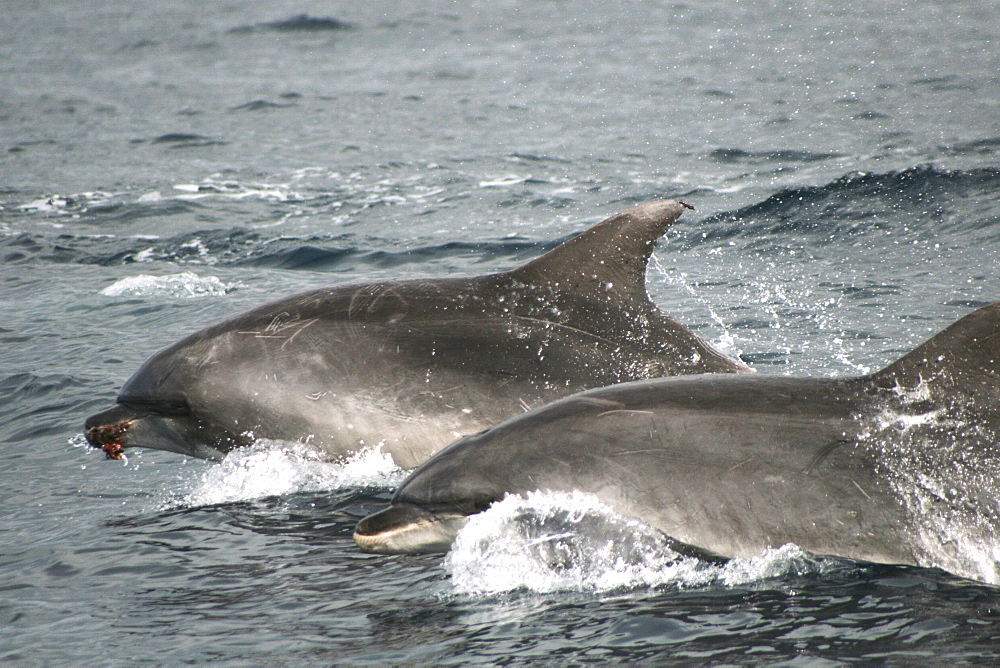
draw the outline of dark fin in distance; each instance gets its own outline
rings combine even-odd
[[[561,290],[593,299],[608,300],[624,303],[635,300],[650,302],[644,283],[648,261],[659,239],[688,206],[676,200],[662,200],[634,207],[611,217],[568,241],[544,255],[510,272],[511,277],[528,284],[558,284]]]

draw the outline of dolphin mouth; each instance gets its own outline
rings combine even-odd
[[[245,434],[234,436],[222,430],[217,429],[206,436],[199,432],[205,425],[177,414],[161,410],[156,412],[120,403],[105,411],[94,415],[85,420],[84,435],[90,446],[104,450],[108,459],[123,459],[125,449],[142,448],[161,450],[216,461],[222,460],[230,450],[240,445],[250,445],[253,441],[252,435]]]
[[[409,504],[396,504],[360,520],[352,537],[362,551],[380,554],[440,553],[448,551],[459,531],[468,522],[468,516],[454,512],[433,513]]]
[[[90,417],[86,420],[84,435],[89,444],[104,451],[108,459],[120,460],[124,458],[124,451],[126,447],[126,438],[130,430],[139,416],[121,405],[117,405],[108,410]]]

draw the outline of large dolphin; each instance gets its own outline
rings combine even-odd
[[[870,375],[842,378],[708,375],[638,381],[582,392],[512,418],[481,433],[458,440],[417,468],[398,488],[389,507],[360,521],[353,538],[363,550],[381,553],[445,551],[468,518],[509,494],[538,490],[591,492],[623,515],[643,520],[696,552],[743,558],[791,542],[816,553],[889,563],[949,565],[948,546],[961,530],[976,531],[987,547],[1000,545],[1000,306],[998,302],[971,313],[897,361]]]
[[[462,434],[472,433],[529,408],[586,388],[663,375],[749,371],[744,364],[723,354],[657,309],[645,290],[645,271],[656,242],[687,206],[673,199],[638,206],[608,219],[523,266],[507,272],[468,278],[424,279],[349,285],[315,290],[272,302],[197,332],[152,356],[123,387],[113,408],[89,418],[84,428],[88,441],[117,459],[127,446],[161,449],[217,460],[233,448],[263,438],[304,441],[333,458],[380,442],[398,465],[411,468]]]

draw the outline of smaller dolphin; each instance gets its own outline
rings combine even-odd
[[[233,448],[264,438],[307,442],[332,459],[379,443],[400,467],[413,467],[460,435],[472,433],[529,408],[586,388],[661,375],[750,371],[746,365],[719,352],[688,329],[663,314],[647,297],[644,272],[657,240],[688,206],[671,199],[635,207],[608,219],[527,264],[507,272],[467,278],[423,279],[337,286],[280,299],[194,333],[151,357],[122,388],[115,406],[86,420],[87,441],[116,458],[129,446],[162,449],[202,458],[220,459]]]
[[[389,507],[360,521],[353,537],[360,548],[374,553],[445,552],[468,517],[507,495],[540,490],[591,492],[624,516],[640,519],[696,553],[745,558],[790,542],[815,553],[887,563],[930,565],[944,562],[947,546],[927,544],[923,515],[935,507],[947,521],[977,527],[994,542],[997,538],[1000,442],[1000,308],[1000,301],[971,313],[884,369],[862,377],[820,378],[749,375],[707,375],[638,381],[582,392],[512,418],[481,433],[459,439],[416,469],[398,488]]]

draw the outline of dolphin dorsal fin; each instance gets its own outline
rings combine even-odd
[[[542,256],[510,272],[513,278],[531,284],[559,284],[560,290],[592,298],[626,301],[637,299],[649,301],[645,286],[645,275],[648,261],[658,240],[689,206],[677,200],[661,200],[632,208],[611,217],[564,243]]]
[[[922,382],[936,399],[959,397],[995,412],[1000,404],[1000,302],[994,302],[965,316],[906,355],[871,376],[876,383],[882,386],[916,387]]]

